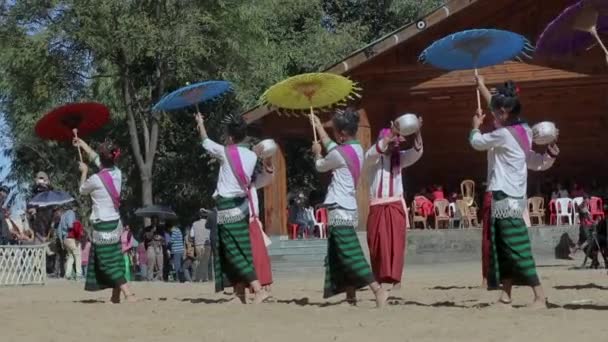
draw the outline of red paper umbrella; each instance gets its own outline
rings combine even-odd
[[[69,141],[77,134],[83,136],[90,134],[99,129],[109,121],[109,109],[105,106],[99,103],[89,102],[91,103],[74,103],[65,105],[54,109],[39,120],[35,127],[35,131],[38,136],[44,139],[62,141]]]

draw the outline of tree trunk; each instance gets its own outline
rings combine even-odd
[[[153,194],[152,190],[153,180],[151,175],[144,175],[142,172],[141,176],[142,196],[142,202],[143,206],[153,205]]]

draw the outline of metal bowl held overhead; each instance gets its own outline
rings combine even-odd
[[[554,143],[557,139],[558,135],[558,131],[555,124],[553,122],[545,121],[537,124],[532,127],[533,137],[533,142],[538,145],[546,145]]]
[[[272,139],[266,139],[261,141],[256,145],[256,149],[260,149],[261,150],[260,155],[261,158],[267,158],[271,157],[275,154],[276,154],[278,150],[278,146],[276,142]]]
[[[408,113],[401,116],[394,121],[394,123],[398,131],[401,136],[408,136],[418,132],[420,128],[420,122],[417,116],[413,114]]]

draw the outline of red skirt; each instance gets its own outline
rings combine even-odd
[[[490,258],[491,238],[490,234],[491,218],[492,213],[491,209],[492,199],[492,192],[486,192],[484,198],[483,206],[482,229],[482,275],[484,279],[487,279],[490,262]]]
[[[369,214],[367,224],[367,238],[370,255],[372,269],[376,280],[381,283],[388,283],[392,284],[401,282],[404,264],[406,241],[406,214],[401,201],[370,206]]]
[[[273,281],[272,278],[271,264],[267,249],[265,245],[261,229],[261,223],[257,218],[250,220],[249,228],[253,261],[253,262],[257,278],[262,286],[266,286],[271,285]]]

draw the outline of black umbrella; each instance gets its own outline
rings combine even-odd
[[[69,194],[65,192],[59,191],[46,191],[38,194],[32,198],[28,204],[35,207],[45,207],[63,205],[74,201],[74,198]]]
[[[145,217],[149,218],[156,217],[163,220],[172,219],[177,219],[177,215],[172,209],[167,206],[155,205],[150,205],[143,208],[136,210],[135,215],[139,217]]]

